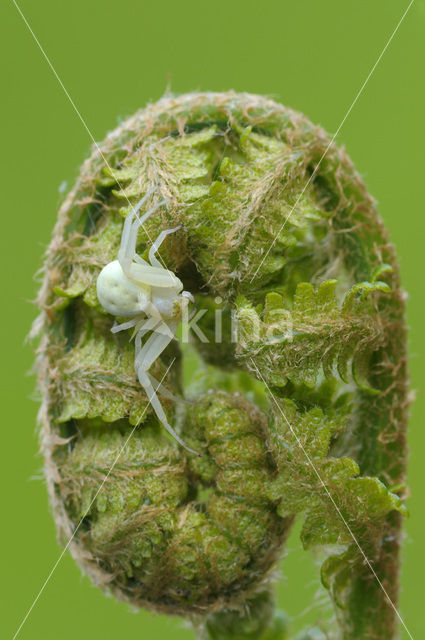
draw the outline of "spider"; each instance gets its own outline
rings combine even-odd
[[[135,359],[134,366],[139,382],[144,389],[158,418],[170,434],[185,448],[192,453],[200,454],[189,448],[170,425],[157,395],[157,391],[166,397],[176,400],[148,371],[150,367],[174,338],[177,327],[184,312],[188,309],[189,301],[194,301],[192,294],[183,290],[183,284],[173,272],[163,267],[155,255],[166,237],[180,229],[181,225],[161,232],[148,251],[150,264],[139,256],[136,251],[138,231],[141,225],[157,210],[166,203],[166,199],[161,201],[152,207],[139,219],[138,212],[155,190],[151,188],[126,217],[123,227],[118,259],[108,263],[101,271],[97,280],[97,297],[104,310],[117,317],[129,317],[128,321],[112,326],[112,333],[134,328],[135,346]],[[153,331],[143,345],[142,338],[149,331]]]

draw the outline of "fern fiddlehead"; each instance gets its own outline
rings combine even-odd
[[[305,548],[325,548],[327,556],[320,573],[334,604],[337,623],[329,638],[393,638],[396,633],[397,580],[405,472],[405,430],[407,406],[404,305],[394,253],[371,199],[344,151],[329,143],[327,135],[301,115],[262,97],[230,92],[165,98],[124,122],[84,164],[76,184],[64,202],[46,260],[46,275],[39,299],[42,311],[36,330],[42,332],[38,374],[44,398],[41,413],[47,480],[58,528],[65,540],[82,521],[71,545],[73,555],[97,585],[136,605],[191,618],[202,636],[216,640],[243,638],[277,640],[287,637],[287,622],[274,611],[270,577],[295,517],[303,513],[302,542]],[[156,183],[169,204],[161,215],[164,228],[184,224],[184,239],[170,239],[163,251],[164,261],[195,295],[197,306],[208,311],[198,323],[207,337],[216,337],[217,304],[223,324],[220,341],[196,342],[202,373],[187,391],[202,401],[181,410],[164,398],[167,413],[190,446],[204,453],[199,460],[180,449],[165,436],[133,372],[134,348],[127,336],[109,333],[113,322],[97,302],[95,284],[100,269],[117,255],[123,216]],[[182,358],[177,346],[172,346],[151,370],[159,379],[174,362],[166,382],[175,394],[182,391]],[[159,227],[157,218],[149,220],[140,236],[140,253]]]

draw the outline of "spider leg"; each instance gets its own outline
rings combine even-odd
[[[182,291],[181,294],[181,321],[183,324],[186,323],[192,319],[196,313],[196,308],[189,313],[189,304],[190,300],[193,304],[195,301],[194,296],[190,292]]]
[[[177,403],[188,404],[193,405],[198,403],[195,402],[179,396],[176,396],[170,392],[167,388],[152,375],[148,373],[149,378],[154,388],[154,390],[164,397]]]
[[[148,264],[147,261],[142,258],[139,254],[135,253],[134,252],[133,260],[139,264],[143,265],[147,265]]]
[[[165,238],[170,234],[175,232],[179,230],[183,225],[180,225],[175,228],[161,231],[159,235],[152,245],[149,251],[149,260],[152,266],[158,267],[162,267],[160,261],[153,255],[157,252]]]
[[[162,200],[152,207],[139,219],[138,211],[155,189],[154,187],[142,198],[127,216],[125,220],[121,239],[121,243],[118,255],[118,259],[125,275],[129,276],[131,264],[136,254],[136,250],[138,230],[151,215],[166,203],[166,200]],[[148,264],[139,256],[139,262],[142,261],[142,264]]]
[[[142,348],[142,337],[150,330],[159,335],[165,336],[168,341],[166,345],[162,348],[164,349],[171,340],[174,339],[176,327],[171,328],[165,323],[154,318],[150,318],[137,330],[135,341],[135,360],[134,365],[137,372],[139,366],[141,366],[146,355],[145,347],[153,342],[155,337],[153,333],[151,336]],[[149,367],[145,367],[147,371]]]
[[[142,295],[139,295],[140,310],[144,313],[149,317],[155,318],[157,322],[163,322],[162,315],[153,303],[154,302],[144,300]]]
[[[170,342],[172,338],[158,334],[152,334],[141,350],[138,356],[136,370],[139,381],[144,389],[153,408],[159,420],[170,434],[185,448],[192,453],[200,454],[188,447],[167,421],[167,418],[148,374],[148,370],[154,360],[156,360]]]
[[[136,365],[138,356],[142,348],[142,338],[149,330],[155,331],[155,327],[160,321],[156,318],[150,317],[141,324],[137,325],[133,334],[131,338],[135,337],[135,352],[136,350],[135,367]]]
[[[199,456],[200,456],[199,452],[192,449],[184,442],[171,426],[168,422],[165,414],[147,373],[144,370],[140,369],[138,373],[139,382],[143,387],[154,410],[159,420],[176,441],[188,451]]]
[[[159,321],[162,321],[162,317],[160,313],[153,303],[149,302],[146,308],[146,312],[151,316],[155,318]]]
[[[161,334],[165,336],[167,336],[171,338],[171,340],[175,338],[175,334],[176,328],[172,327],[165,322],[164,321],[160,321],[152,330],[156,333]]]
[[[182,297],[186,298],[192,302],[193,304],[195,301],[194,295],[187,291],[182,291],[181,296],[182,294]]]
[[[145,195],[135,206],[126,217],[124,222],[119,253],[119,255],[122,254],[122,259],[126,256],[128,252],[128,246],[130,239],[134,218],[144,203],[145,203],[155,190],[155,188],[151,188]],[[120,262],[121,265],[121,259]]]
[[[134,317],[133,319],[120,324],[114,323],[113,327],[111,329],[111,333],[116,333],[130,328],[135,326],[137,324],[138,320]]]
[[[136,336],[135,344],[136,348],[135,366],[136,372],[142,365],[146,372],[153,363],[174,338],[174,334],[167,325],[167,330],[158,331],[158,327],[152,324],[154,319],[150,319],[152,322],[150,326],[145,330],[145,326],[147,326],[149,321],[146,322]],[[154,331],[142,347],[141,339],[145,332],[150,329]]]

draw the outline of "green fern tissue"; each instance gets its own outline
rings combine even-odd
[[[364,640],[396,638],[399,560],[405,491],[407,392],[404,304],[395,254],[372,200],[346,153],[301,114],[261,96],[228,92],[167,96],[135,114],[106,137],[83,164],[75,185],[63,201],[46,259],[36,331],[41,335],[38,363],[39,384],[43,397],[40,418],[48,488],[59,535],[81,567],[100,588],[133,605],[188,618],[201,638],[212,640],[280,640],[291,637],[287,617],[275,609],[273,591],[277,564],[295,518],[302,519],[302,547],[321,550],[321,579],[334,606],[334,619],[301,636]],[[160,401],[174,430],[200,457],[189,452],[168,436],[135,374],[132,330],[111,333],[115,320],[99,303],[95,285],[102,267],[117,258],[125,217],[153,187],[166,204],[147,220],[137,238],[137,251],[142,259],[160,230],[180,228],[160,246],[161,261],[194,297],[199,329],[188,344],[173,340],[148,372],[167,387]]]

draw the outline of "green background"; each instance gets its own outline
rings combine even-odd
[[[21,0],[21,8],[97,141],[122,118],[162,95],[168,82],[174,92],[229,89],[265,93],[302,112],[334,133],[407,6],[408,0],[214,0],[119,0]],[[72,182],[91,142],[86,132],[11,1],[2,2],[1,63],[2,67],[1,168],[2,185],[1,270],[2,277],[1,384],[1,581],[3,612],[0,618],[1,637],[11,638],[60,554],[42,480],[36,423],[37,404],[34,400],[34,378],[29,375],[34,347],[23,342],[37,311],[31,303],[38,286],[33,274],[38,270],[55,220],[61,182]],[[404,286],[408,294],[412,388],[418,392],[410,424],[409,481],[412,493],[403,556],[401,613],[414,638],[425,637],[424,592],[425,558],[423,543],[425,516],[423,493],[425,432],[423,428],[425,375],[423,327],[425,319],[423,275],[425,230],[424,155],[425,129],[424,61],[425,1],[416,1],[338,136],[339,142],[345,145],[376,200],[399,254]],[[24,640],[165,638],[171,634],[178,640],[193,637],[181,622],[141,611],[135,614],[92,587],[66,553],[18,636]],[[279,586],[279,604],[294,617],[294,630],[319,616],[322,605],[314,596],[318,587],[318,573],[309,554],[302,552],[297,535],[292,535]]]

